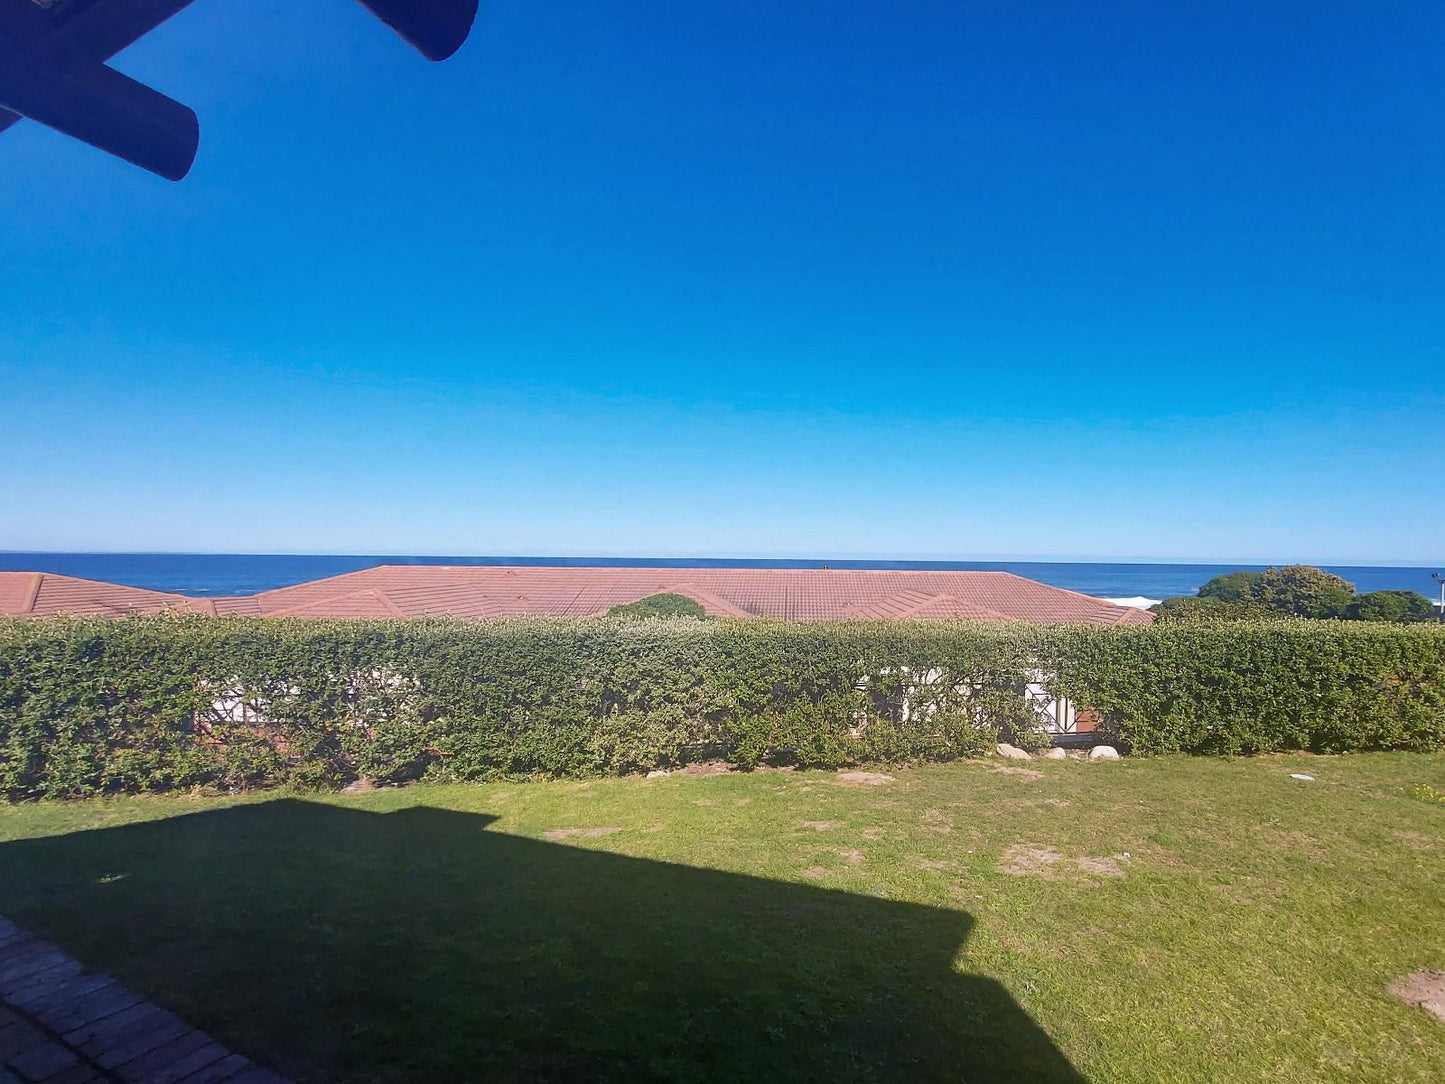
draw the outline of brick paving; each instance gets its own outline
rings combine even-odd
[[[289,1084],[284,1079],[230,1051],[173,1014],[153,1004],[106,975],[89,971],[54,945],[28,934],[0,915],[0,1084]]]

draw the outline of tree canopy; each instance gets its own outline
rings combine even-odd
[[[1355,593],[1354,584],[1316,567],[1304,565],[1289,565],[1269,569],[1261,575],[1252,592],[1254,599],[1272,610],[1297,616],[1318,618],[1342,615]]]
[[[1345,617],[1356,620],[1398,622],[1411,622],[1427,620],[1436,615],[1436,609],[1429,599],[1417,592],[1406,590],[1382,590],[1355,596],[1346,608]]]
[[[1262,571],[1242,570],[1217,576],[1206,582],[1197,592],[1198,597],[1215,599],[1228,603],[1237,603],[1252,599],[1257,586],[1264,575]]]
[[[1306,565],[1289,565],[1260,570],[1242,570],[1216,576],[1200,587],[1196,596],[1170,596],[1152,609],[1161,619],[1176,622],[1232,620],[1261,617],[1337,618],[1362,621],[1405,622],[1429,620],[1437,611],[1428,598],[1411,590],[1387,590],[1357,594],[1353,584],[1323,569]]]

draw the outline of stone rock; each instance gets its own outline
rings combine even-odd
[[[1042,758],[1055,760],[1062,759],[1067,759],[1068,755],[1066,751],[1062,748],[1054,745],[1042,754]]]
[[[341,793],[346,794],[366,793],[378,789],[375,781],[369,778],[363,777],[356,780],[342,788]]]
[[[1089,760],[1120,760],[1120,755],[1114,747],[1106,745],[1099,745],[1092,748],[1089,753]]]
[[[1029,753],[1024,750],[1007,743],[998,743],[996,749],[998,755],[1007,759],[1024,760],[1032,759]]]
[[[670,771],[658,769],[649,771],[646,775],[646,779],[650,779],[666,777],[670,775]]]

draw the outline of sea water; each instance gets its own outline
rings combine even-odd
[[[385,564],[541,566],[814,568],[1008,571],[1044,583],[1100,597],[1160,599],[1173,595],[1192,594],[1211,577],[1242,568],[1265,568],[1234,564],[1186,564],[1012,561],[928,561],[748,559],[503,556],[308,555],[0,552],[0,571],[42,571],[196,596],[243,595]],[[1437,600],[1440,588],[1427,567],[1362,566],[1324,566],[1354,584],[1360,592],[1388,589],[1411,589]]]

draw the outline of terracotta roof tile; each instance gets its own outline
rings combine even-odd
[[[38,591],[42,578],[41,573],[21,572],[0,572],[0,613],[11,614],[27,614],[32,612],[34,599]]]
[[[321,617],[448,616],[478,618],[523,614],[590,616],[657,593],[676,593],[695,598],[709,614],[797,620],[960,620],[1146,624],[1154,615],[1003,572],[891,570],[514,567],[406,565],[382,566],[238,598],[206,600],[55,576],[26,573],[0,573],[0,613],[105,613],[148,612],[176,606],[204,613]],[[37,598],[27,607],[25,600],[32,591]]]
[[[239,597],[222,597],[205,600],[211,603],[217,616],[261,616],[261,608],[255,596],[241,596]]]
[[[134,613],[153,613],[168,609],[188,609],[193,601],[185,596],[49,573],[19,572],[0,572],[0,614],[43,616],[61,614],[80,616],[118,616]]]

